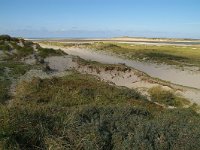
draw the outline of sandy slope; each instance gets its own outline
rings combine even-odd
[[[183,87],[171,84],[165,84],[158,82],[155,80],[149,77],[147,79],[146,75],[139,71],[132,68],[131,70],[123,71],[119,71],[115,69],[113,70],[104,70],[106,69],[102,67],[96,68],[94,68],[89,65],[82,65],[77,61],[74,58],[74,56],[55,56],[45,59],[45,60],[49,65],[51,69],[56,70],[62,74],[59,75],[59,73],[53,74],[57,76],[62,76],[65,75],[64,71],[67,70],[74,69],[84,74],[89,74],[94,75],[98,77],[103,81],[108,82],[106,83],[113,84],[119,86],[123,86],[136,89],[144,95],[148,96],[148,90],[153,87],[158,86],[160,86],[165,89],[174,91],[177,95],[180,95],[186,98],[187,98],[193,102],[200,104],[200,98],[199,100],[200,94],[200,90],[197,90]]]
[[[164,85],[161,81],[160,83],[155,80],[151,78],[147,78],[146,75],[132,68],[131,70],[123,71],[119,71],[115,69],[113,70],[105,70],[105,68],[101,67],[97,68],[93,68],[92,69],[90,65],[82,65],[77,61],[73,61],[74,56],[69,56],[65,57],[59,56],[53,56],[55,57],[50,57],[46,59],[45,60],[53,70],[56,70],[64,75],[63,71],[67,69],[74,69],[84,74],[89,74],[94,75],[98,77],[103,81],[108,82],[106,83],[113,84],[119,86],[123,86],[136,89],[144,95],[148,96],[148,90],[153,87],[158,86],[160,86],[165,89],[174,91],[175,93],[184,97],[187,98],[193,102],[200,104],[200,98],[199,100],[200,94],[200,90],[192,89],[179,86],[171,84],[168,84]]]

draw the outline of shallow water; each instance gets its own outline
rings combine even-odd
[[[97,62],[109,64],[117,64],[122,63],[128,65],[126,66],[132,67],[136,69],[146,73],[151,76],[154,77],[176,84],[189,87],[196,88],[200,89],[200,71],[196,72],[187,70],[181,70],[176,68],[172,66],[161,64],[157,64],[145,62],[141,62],[132,60],[128,60],[120,58],[116,56],[112,56],[110,55],[97,52],[86,49],[74,48],[60,48],[63,50],[67,53],[73,55],[75,55],[87,60],[97,61]],[[40,45],[44,47],[59,48],[59,47],[54,46]]]

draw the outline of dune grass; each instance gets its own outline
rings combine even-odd
[[[112,149],[125,149],[123,148],[144,149],[198,149],[200,141],[199,135],[200,129],[200,116],[191,109],[177,109],[169,110],[146,100],[146,98],[142,96],[134,90],[112,86],[100,81],[96,78],[88,75],[82,75],[72,71],[71,75],[60,78],[46,79],[40,79],[36,78],[30,82],[23,82],[18,85],[16,98],[8,108],[6,105],[0,105],[0,148],[9,150],[14,149],[18,150],[23,149]]]
[[[45,48],[39,47],[38,50],[38,55],[43,58],[45,58],[51,56],[57,56],[68,55],[66,53],[60,50],[56,50],[49,48]]]
[[[33,46],[34,44],[32,42],[23,40],[24,39],[11,38],[13,37],[8,36],[2,37],[1,35],[0,40],[0,50],[1,50],[8,56],[4,58],[6,59],[13,60],[15,60],[13,59],[18,60],[29,55],[33,54],[34,51]]]
[[[5,103],[9,98],[10,100],[10,95],[9,91],[10,89],[10,85],[13,83],[11,82],[27,72],[30,68],[30,66],[22,63],[13,61],[8,61],[10,62],[1,62],[0,65],[0,103]]]
[[[4,81],[0,80],[0,103],[5,103],[7,99],[8,100],[10,98],[9,91],[9,89],[11,82],[6,80]]]
[[[18,97],[22,100],[27,100],[28,96],[28,102],[33,101],[37,103],[51,103],[62,106],[70,106],[83,105],[91,103],[95,105],[103,105],[114,104],[127,101],[131,101],[131,99],[135,100],[139,100],[148,101],[137,92],[133,90],[117,88],[112,86],[110,86],[106,83],[98,81],[98,80],[91,76],[86,75],[84,76],[80,74],[76,73],[75,74],[67,76],[63,78],[54,78],[50,80],[48,79],[42,80],[37,78],[33,79],[32,83],[25,82],[20,84],[17,89],[17,93]]]
[[[195,66],[200,67],[200,47],[198,46],[181,46],[165,45],[161,46],[151,45],[144,45],[130,44],[126,44],[110,42],[103,42],[85,43],[81,44],[81,43],[78,44],[70,43],[50,42],[44,42],[44,44],[56,45],[57,46],[72,47],[76,46],[88,48],[95,50],[100,51],[110,52],[126,58],[131,59],[143,61],[149,61],[159,63],[163,63],[171,65],[176,65],[180,67],[185,66]]]
[[[19,60],[27,56],[34,55],[37,57],[45,58],[51,56],[58,56],[65,55],[67,54],[60,50],[56,50],[48,48],[43,48],[39,46],[40,45],[34,43],[30,41],[22,40],[24,39],[19,39],[8,36],[0,36],[0,50],[3,51],[6,56],[4,59],[5,60]]]
[[[10,100],[10,95],[9,90],[10,92],[10,86],[14,80],[26,73],[26,72],[32,68],[37,67],[41,65],[40,62],[36,62],[38,63],[34,65],[28,65],[22,62],[23,59],[28,56],[33,55],[34,55],[37,60],[38,61],[40,57],[43,58],[50,56],[66,55],[64,52],[51,49],[46,49],[42,48],[38,45],[30,41],[26,41],[22,39],[14,38],[7,35],[0,35],[0,63],[0,103],[5,103],[9,98]],[[35,46],[36,50],[34,48]]]
[[[152,100],[152,101],[157,102],[161,104],[163,104],[167,106],[182,107],[186,105],[188,105],[191,103],[188,100],[182,97],[175,95],[175,93],[171,91],[163,89],[163,88],[159,86],[155,86],[157,87],[154,87],[150,89],[149,88],[149,93]]]
[[[180,46],[166,46],[146,45],[139,45],[127,44],[113,43],[109,43],[97,42],[99,43],[94,43],[87,47],[94,49],[111,52],[118,55],[131,59],[146,60],[153,61],[159,63],[164,63],[174,65],[180,65],[178,66],[185,65],[194,65],[199,67],[200,65],[200,48],[196,46],[186,46],[188,47]]]

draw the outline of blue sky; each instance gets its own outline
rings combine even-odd
[[[120,36],[165,37],[199,38],[200,38],[200,0],[0,0],[0,34],[10,34],[14,36],[27,37],[111,37]]]

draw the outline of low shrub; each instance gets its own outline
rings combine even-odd
[[[102,106],[87,105],[74,107],[63,107],[39,105],[17,102],[19,103],[10,108],[6,108],[1,106],[0,111],[0,146],[4,149],[14,149],[18,150],[23,149],[48,149],[52,148],[57,149],[122,149],[126,148],[129,149],[156,149],[154,150],[163,149],[193,149],[197,150],[199,148],[200,140],[199,136],[200,130],[199,126],[200,124],[200,118],[198,114],[188,109],[166,110],[159,114],[152,116],[152,113],[145,109],[124,104],[119,106],[116,105]]]
[[[59,56],[66,55],[66,53],[65,53],[61,50],[57,50],[49,48],[45,48],[39,47],[38,52],[40,53],[38,53],[40,57],[45,58],[49,56]]]

